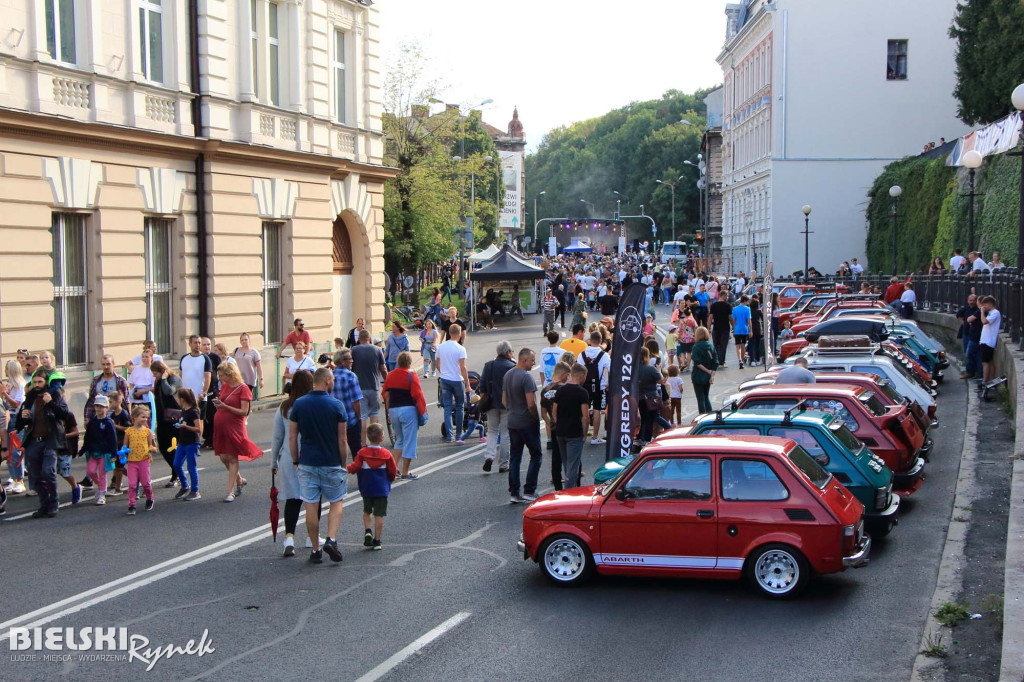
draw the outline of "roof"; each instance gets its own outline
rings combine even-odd
[[[716,413],[710,413],[698,416],[694,423],[702,425],[708,423],[762,423],[768,422],[777,423],[784,423],[784,410],[769,410],[761,409],[749,410],[741,409],[733,411],[722,411],[722,418],[720,422]],[[798,423],[826,424],[835,417],[827,413],[807,410],[791,412],[791,422]]]
[[[679,452],[731,454],[769,454],[784,455],[792,446],[794,442],[783,438],[759,436],[754,437],[742,436],[681,436],[655,440],[645,448],[644,453]]]
[[[545,270],[524,262],[507,243],[501,249],[499,253],[491,259],[489,263],[480,269],[469,274],[470,280],[475,281],[531,280],[545,279]]]
[[[754,388],[742,395],[741,400],[768,395],[782,395],[800,398],[812,395],[847,395],[852,397],[866,390],[863,386],[849,385],[845,386],[841,384],[830,383],[826,384],[775,384]]]

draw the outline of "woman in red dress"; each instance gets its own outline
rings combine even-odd
[[[251,461],[263,455],[262,450],[247,437],[245,420],[250,411],[252,396],[250,389],[244,384],[237,364],[224,362],[220,365],[217,371],[221,384],[218,397],[212,401],[217,408],[214,418],[214,451],[228,470],[228,484],[225,502],[233,502],[236,497],[242,494],[242,488],[247,482],[239,473],[239,460]]]

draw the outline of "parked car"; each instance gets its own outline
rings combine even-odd
[[[778,410],[794,409],[799,405],[804,409],[829,413],[837,417],[875,454],[882,458],[895,475],[894,488],[903,495],[910,495],[921,487],[926,462],[919,454],[925,443],[925,437],[905,405],[885,407],[872,391],[858,385],[824,384],[775,385],[758,387],[736,397],[735,404],[737,409]]]
[[[776,598],[794,597],[804,588],[813,573],[826,574],[866,565],[872,541],[864,530],[863,505],[797,443],[781,438],[674,437],[660,439],[648,445],[618,476],[603,485],[578,488],[547,494],[528,506],[523,515],[523,533],[517,546],[525,559],[535,560],[546,578],[561,586],[582,583],[592,574],[731,579],[746,577],[764,596]]]
[[[797,408],[785,411],[742,410],[724,411],[699,416],[692,424],[683,429],[688,435],[749,436],[771,436],[790,439],[798,443],[822,466],[850,491],[864,506],[864,519],[869,533],[880,536],[887,535],[896,524],[900,498],[893,491],[894,475],[881,458],[870,451],[846,426],[842,419],[830,414],[802,410],[799,403]]]

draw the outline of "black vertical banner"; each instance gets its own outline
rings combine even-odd
[[[639,424],[638,397],[638,374],[643,337],[645,286],[633,283],[625,289],[620,298],[613,336],[608,392],[606,397],[608,408],[608,437],[605,461],[631,455],[635,432]]]

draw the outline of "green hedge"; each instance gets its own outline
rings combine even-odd
[[[900,272],[924,270],[934,255],[948,262],[955,247],[967,249],[968,199],[962,195],[968,191],[968,170],[945,166],[945,158],[908,157],[888,165],[876,179],[869,191],[867,252],[870,270],[887,273],[891,268],[891,199],[887,190],[893,185],[899,185],[903,190],[898,206],[897,231],[897,268]],[[976,192],[984,194],[975,199],[975,245],[987,256],[994,250],[999,250],[1005,263],[1016,266],[1017,226],[1019,203],[1020,159],[1005,155],[988,157],[976,176]]]

